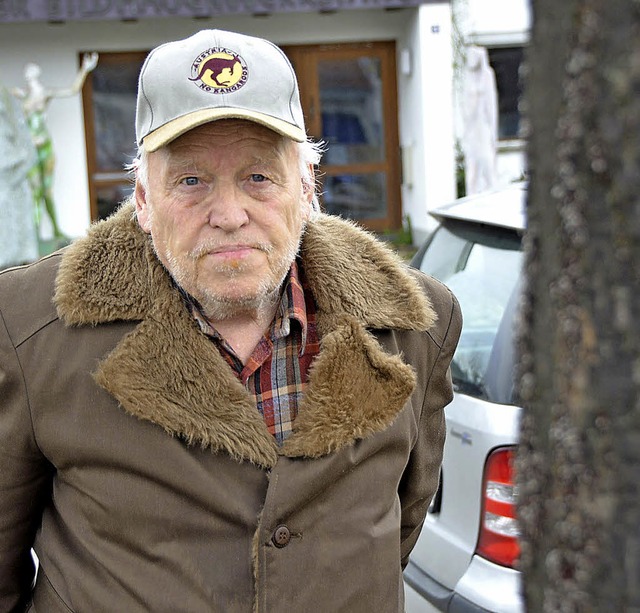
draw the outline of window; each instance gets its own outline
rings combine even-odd
[[[522,86],[520,78],[520,67],[523,61],[523,47],[498,47],[488,49],[489,61],[495,73],[498,93],[499,117],[499,126],[498,133],[500,140],[514,139],[519,137],[520,112],[518,106],[522,93]]]
[[[514,335],[522,261],[522,248],[519,236],[510,230],[471,225],[464,222],[446,221],[435,231],[419,265],[421,270],[445,282],[459,300],[464,322],[462,333],[451,366],[453,380],[456,390],[469,395],[501,403],[513,403],[513,376],[515,339]]]
[[[308,134],[327,143],[328,149],[323,158],[320,176],[323,208],[328,212],[355,219],[371,230],[378,231],[401,228],[401,209],[399,151],[397,123],[395,42],[299,46],[284,48],[298,75]],[[132,183],[124,168],[136,155],[135,130],[134,132],[137,80],[146,52],[101,53],[99,64],[87,80],[83,94],[92,220],[108,217],[131,191]]]
[[[132,185],[128,174],[124,168],[136,156],[135,129],[136,96],[138,75],[147,52],[134,53],[101,53],[98,65],[86,81],[83,93],[90,195],[92,220],[103,219],[112,213],[123,199],[131,193]]]
[[[294,65],[298,77],[307,130],[311,136],[326,143],[327,150],[323,157],[319,178],[322,185],[321,204],[327,212],[356,220],[372,230],[398,229],[401,225],[399,150],[397,124],[395,43],[381,42],[374,43],[291,46],[283,49]]]

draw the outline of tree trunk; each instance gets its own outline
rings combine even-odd
[[[534,23],[525,79],[525,110],[529,127],[529,225],[526,240],[527,285],[523,299],[519,353],[520,393],[525,410],[521,428],[521,445],[517,466],[520,494],[519,515],[523,533],[521,563],[528,611],[640,611],[640,2],[636,0],[532,0]]]

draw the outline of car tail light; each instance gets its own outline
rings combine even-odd
[[[519,528],[515,514],[517,493],[514,477],[515,448],[500,448],[490,453],[485,466],[483,481],[483,500],[480,531],[476,553],[484,558],[501,565],[513,568],[519,558],[520,550],[518,539],[519,535]]]

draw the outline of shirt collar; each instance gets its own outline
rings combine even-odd
[[[308,325],[307,314],[307,304],[306,306],[303,284],[297,262],[296,260],[292,264],[284,285],[280,303],[271,329],[272,338],[282,338],[288,336],[291,331],[291,321],[294,320],[299,323],[301,332],[300,355],[304,354],[307,338],[307,329]]]

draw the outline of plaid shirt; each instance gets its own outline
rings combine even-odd
[[[197,302],[187,295],[187,303],[203,332],[212,339],[222,356],[255,400],[258,411],[262,414],[269,431],[280,445],[291,432],[301,400],[307,386],[309,368],[319,351],[319,341],[316,324],[316,304],[302,272],[294,261],[288,275],[277,311],[271,326],[254,349],[246,364],[242,363],[228,343],[222,338],[206,318]]]

